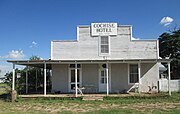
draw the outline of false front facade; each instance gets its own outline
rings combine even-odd
[[[76,80],[75,75],[77,72],[77,85],[80,89],[82,87],[86,88],[83,91],[88,93],[107,92],[107,91],[112,93],[119,92],[129,91],[137,87],[139,88],[139,91],[145,92],[149,91],[149,87],[157,87],[159,76],[157,61],[155,61],[159,58],[158,49],[158,40],[132,40],[132,26],[127,26],[117,25],[117,23],[92,23],[91,26],[77,26],[77,40],[61,41],[51,41],[51,60],[67,61],[69,63],[55,64],[52,65],[52,90],[57,91],[64,93],[73,92],[74,90]],[[77,71],[74,70],[77,69]]]

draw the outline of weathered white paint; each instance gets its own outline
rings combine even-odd
[[[76,93],[75,90],[76,89],[71,89],[71,85],[75,85],[75,82],[71,82],[71,74],[73,71],[74,69],[74,75],[75,75],[75,68],[70,68],[69,66],[68,70],[69,68],[68,75],[68,82],[69,90],[67,91]],[[79,71],[79,75],[77,75],[79,79],[80,80],[76,83],[80,86],[78,87],[82,87],[82,67],[76,69]],[[69,63],[68,66],[70,65]],[[72,64],[74,64],[73,62]],[[74,76],[74,77],[75,77],[75,76]]]
[[[127,90],[132,86],[128,84],[128,64],[124,63],[120,64],[116,63],[113,64],[111,64],[111,83],[112,81],[111,86],[111,92],[116,93],[122,92],[123,90]]]
[[[107,81],[107,87],[106,92],[107,90],[107,95],[109,95],[109,66],[107,62],[106,64],[106,73],[107,77],[106,75],[107,79],[106,77]]]
[[[12,90],[15,90],[15,64],[13,64],[13,70],[12,83]]]
[[[168,79],[162,78],[164,79],[160,79],[159,81],[159,85],[158,85],[160,93],[161,92],[168,92],[168,86],[169,88],[168,83]],[[170,85],[171,89],[170,87],[171,91],[176,92],[180,91],[180,80],[170,80]]]
[[[139,88],[138,92],[141,93],[141,65],[142,64],[138,63],[138,74],[139,84]]]
[[[112,60],[127,59],[156,59],[157,57],[157,41],[155,40],[141,40],[131,41],[131,26],[118,26],[117,36],[111,36],[110,39],[110,54],[111,55],[106,58]],[[52,60],[104,60],[104,56],[99,56],[99,38],[97,37],[92,37],[90,33],[90,27],[85,26],[87,27],[79,27],[79,32],[78,37],[79,35],[79,40],[73,41],[52,41],[52,45],[51,43],[52,49]]]
[[[99,74],[98,78],[99,76],[98,84],[99,82],[99,89],[98,87],[99,92],[106,92],[107,94],[107,85],[108,87],[108,91],[110,91],[108,93],[111,92],[111,64],[108,64],[108,81],[108,85],[107,84],[107,83],[102,83],[101,82],[101,71],[104,70],[105,70],[106,74],[107,72],[107,68],[102,68],[102,65],[104,64],[99,64],[99,69],[98,67]],[[107,78],[107,73],[106,76]],[[107,80],[105,81],[107,82]],[[105,62],[105,64],[106,64],[106,63]]]
[[[171,78],[170,69],[170,62],[168,62],[168,89],[170,97],[171,95],[171,89],[170,82]]]
[[[52,65],[52,92],[54,92],[58,91],[62,93],[68,93],[69,91],[70,85],[68,71],[68,64],[54,64],[56,65]]]
[[[53,49],[54,45],[53,47],[54,42],[52,40],[51,42],[51,58],[50,58],[52,61],[53,57]]]
[[[112,63],[110,66],[109,70],[110,74],[109,81],[109,92],[114,93],[118,92],[122,92],[124,90],[128,90],[134,85],[129,85],[128,82],[128,64],[126,63]],[[82,87],[91,87],[91,89],[88,89],[90,88],[84,90],[85,93],[94,93],[99,91],[99,85],[98,85],[100,81],[98,77],[99,77],[99,64],[82,64]],[[156,86],[157,88],[158,76],[159,76],[158,73],[157,67],[159,66],[155,63],[141,63],[141,92],[148,92],[149,90],[149,85],[151,88]],[[67,93],[69,89],[68,87],[69,83],[68,78],[68,65],[62,64],[64,65],[61,64],[57,65],[53,65],[52,68],[52,74],[53,72],[52,81],[52,89],[55,91],[60,91],[63,93]],[[157,89],[156,87],[155,91]]]
[[[97,64],[82,64],[82,87],[83,87],[87,88],[84,90],[84,93],[97,93],[99,90],[99,65]]]
[[[77,63],[75,63],[75,95],[77,98],[77,87],[78,89],[77,82]]]
[[[157,40],[157,45],[156,43],[157,47],[156,45],[157,49],[157,58],[159,59],[160,58],[159,55],[159,40]]]
[[[150,87],[152,89],[154,89],[152,90],[157,92],[158,90],[158,85],[159,73],[158,69],[159,65],[156,63],[141,63],[141,92],[148,92]]]
[[[115,60],[148,59],[159,59],[158,44],[157,40],[139,40],[133,41],[131,40],[132,36],[132,26],[117,26],[117,35],[113,36],[110,36],[110,42],[109,47],[110,52],[108,56],[101,56],[99,53],[100,47],[99,36],[91,36],[91,26],[79,26],[77,29],[77,40],[61,41],[52,41],[51,48],[51,59],[54,60],[111,60]],[[107,79],[108,82],[112,82],[112,88],[110,83],[107,86],[107,95],[110,88],[111,88],[110,92],[122,91],[125,89],[127,90],[133,86],[128,84],[128,62],[126,63],[112,63],[112,79],[111,81]],[[147,92],[151,86],[152,87],[157,86],[157,82],[159,78],[158,67],[155,62],[153,63],[145,63],[145,62],[138,66],[140,87],[140,91]],[[68,92],[68,84],[69,86],[68,80],[66,76],[68,71],[64,65],[52,65],[53,72],[52,83],[52,87],[54,90],[58,90],[62,92]],[[89,64],[87,63],[83,63],[82,78],[82,86],[87,84],[93,85],[99,89],[96,90],[101,91],[98,85],[100,81],[99,80],[98,67],[97,69],[99,63],[93,63]],[[138,62],[134,63],[138,65]],[[59,85],[63,85],[64,87],[60,86]]]
[[[46,63],[44,63],[44,96],[46,96]]]

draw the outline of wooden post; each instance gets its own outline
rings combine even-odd
[[[15,89],[15,64],[13,64],[13,71],[12,82],[12,86],[11,99],[12,102],[15,102],[17,97],[17,93]]]
[[[27,65],[26,74],[26,95],[28,92],[28,67]]]
[[[44,96],[46,96],[46,63],[44,63]]]
[[[12,84],[12,90],[15,90],[15,64],[13,64],[13,71]]]
[[[109,95],[109,72],[108,63],[106,63],[106,73],[107,85],[107,95]]]
[[[141,65],[142,64],[138,63],[138,73],[139,85],[138,92],[141,93]]]
[[[170,62],[168,62],[168,89],[170,97],[171,95],[171,91],[170,82],[171,78],[170,67]]]
[[[77,63],[75,63],[75,96],[76,98],[78,93],[77,92]]]
[[[37,91],[37,68],[36,71],[36,83],[35,85],[36,89],[36,93]]]

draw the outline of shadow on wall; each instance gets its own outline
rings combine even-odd
[[[143,78],[143,80],[141,80],[141,82],[143,85],[141,85],[141,91],[146,92],[156,91],[157,89],[157,82],[156,84],[153,80],[149,79],[154,77],[148,77],[148,73],[154,66],[155,65],[157,64],[153,63],[147,63],[145,64],[141,64],[141,70],[142,68],[141,73],[141,79]],[[139,85],[140,84],[136,83],[128,86],[130,87],[128,89],[127,87],[127,92],[138,92]],[[144,84],[142,81],[145,81]]]

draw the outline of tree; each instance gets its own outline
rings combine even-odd
[[[167,58],[172,59],[171,66],[172,79],[180,79],[180,28],[179,30],[175,30],[173,31],[168,33],[166,32],[160,35],[159,40],[159,47],[160,57],[165,58]]]
[[[42,86],[44,83],[44,72],[42,68],[34,67],[28,67],[28,72],[30,77],[28,78],[29,82],[28,80],[29,84],[29,91],[33,91],[31,92],[37,91],[35,92],[43,91],[43,86]],[[47,73],[46,77],[47,75],[46,80],[47,78],[46,82],[47,80],[47,91],[49,91],[50,93],[51,87],[51,81],[50,74],[50,70],[47,69],[47,72],[46,75]],[[30,60],[35,61],[36,61],[40,60],[40,57],[38,56],[34,56],[34,54],[31,58],[30,56]]]
[[[34,56],[30,57],[30,60],[38,60],[42,59],[38,56],[32,55]]]
[[[25,93],[26,83],[26,71],[28,71],[28,91],[29,93],[33,92],[37,92],[38,90],[38,92],[43,91],[43,87],[44,77],[43,73],[44,73],[42,68],[35,67],[29,66],[30,67],[25,67],[25,68],[21,70],[17,69],[15,69],[15,82],[16,82],[15,86],[18,93]],[[5,81],[11,88],[12,84],[12,72],[8,72],[10,73],[6,73],[5,75],[6,79],[5,77]],[[47,70],[47,91],[50,91],[51,89],[51,83],[50,72],[51,71]],[[35,61],[36,59],[36,61],[40,60],[40,57],[36,56],[32,56],[31,58],[30,56],[30,60]],[[19,78],[17,78],[17,73],[20,73],[21,75],[21,77]]]

